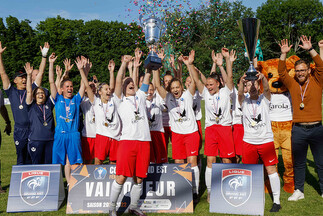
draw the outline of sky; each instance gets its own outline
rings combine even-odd
[[[0,13],[0,17],[5,18],[11,15],[21,20],[27,19],[31,21],[31,26],[35,27],[39,22],[44,20],[49,17],[55,17],[59,15],[64,18],[69,19],[81,19],[85,21],[96,19],[107,21],[118,21],[128,23],[135,21],[138,21],[139,16],[139,12],[153,8],[152,5],[152,1],[156,1],[160,3],[160,6],[156,6],[157,10],[164,9],[169,9],[189,10],[189,8],[199,8],[203,5],[207,5],[210,0],[1,0]],[[266,0],[243,0],[242,2],[245,6],[250,7],[255,11]]]

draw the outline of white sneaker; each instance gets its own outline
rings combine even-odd
[[[297,201],[301,199],[304,199],[304,193],[302,192],[298,189],[296,190],[294,190],[294,192],[288,199],[288,201]]]

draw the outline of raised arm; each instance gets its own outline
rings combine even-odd
[[[109,79],[109,81],[110,90],[113,94],[115,87],[115,81],[114,72],[115,66],[115,62],[111,59],[109,62],[108,68],[110,76]]]
[[[3,89],[8,89],[10,85],[10,81],[8,76],[5,71],[4,65],[3,64],[2,55],[6,48],[7,47],[2,48],[2,45],[0,40],[0,74],[3,86]]]
[[[80,96],[83,97],[84,95],[85,90],[86,88],[88,98],[93,104],[94,100],[94,95],[88,81],[87,77],[90,70],[92,66],[92,63],[86,58],[82,56],[81,58],[79,57],[77,57],[75,62],[80,73],[82,79],[81,81],[81,85],[79,91]]]
[[[57,56],[55,56],[55,53],[52,53],[49,58],[49,82],[50,86],[51,96],[54,100],[56,99],[57,91],[57,89],[60,89],[60,81],[57,87],[56,83],[55,85],[54,78],[54,63],[57,58]],[[62,72],[61,68],[60,68],[57,64],[56,69],[57,78],[61,78],[59,76]]]
[[[267,79],[264,75],[265,74],[263,74],[258,71],[257,75],[258,77],[258,81],[259,79],[262,83],[264,92],[263,90],[264,97],[265,96],[270,102],[271,96],[271,94],[269,86]]]
[[[200,77],[200,79],[203,85],[205,85],[207,80],[203,73],[196,67],[195,68],[195,69],[198,73]]]
[[[135,51],[135,55],[133,63],[134,65],[134,69],[133,78],[132,76],[135,86],[135,91],[139,90],[138,89],[139,81],[139,69],[142,63],[141,60],[142,54],[142,50],[141,52],[140,48],[136,48]]]
[[[200,81],[198,77],[198,74],[193,63],[194,63],[195,55],[195,51],[193,50],[192,49],[189,55],[190,56],[183,56],[183,61],[184,63],[187,67],[191,77],[193,78],[191,83],[188,89],[193,96],[195,93],[196,85],[195,83],[199,80],[198,89],[201,94],[203,91],[204,86]]]
[[[126,55],[122,57],[122,61],[121,65],[117,74],[116,80],[115,93],[116,96],[121,99],[122,93],[122,82],[127,66],[128,63],[132,60],[132,56],[128,55]]]
[[[153,73],[153,80],[155,81],[155,85],[159,95],[164,99],[165,98],[166,98],[167,91],[165,89],[161,84],[160,79],[160,69],[156,70],[154,70]]]
[[[244,88],[246,81],[245,79],[246,75],[245,73],[240,79],[240,82],[238,88],[238,99],[240,106],[241,106],[245,98],[244,92]]]
[[[287,71],[286,64],[286,58],[287,54],[290,50],[293,45],[288,46],[288,41],[287,39],[283,39],[279,45],[281,49],[281,53],[280,60],[278,66],[278,70],[279,76],[282,81],[286,86],[288,88],[293,81],[293,78],[289,76],[289,75]]]
[[[183,67],[183,55],[179,56],[177,60],[178,66],[177,72],[178,74],[178,79],[182,81]]]
[[[28,104],[28,105],[32,103],[33,99],[32,92],[32,77],[33,67],[29,65],[31,64],[28,62],[27,62],[24,67],[25,70],[27,74],[26,92],[26,104]]]
[[[233,69],[233,63],[236,59],[237,58],[236,56],[236,52],[233,50],[232,49],[229,55],[229,57],[226,57],[226,62],[227,68],[226,66],[227,72],[227,77],[226,86],[231,90],[232,90],[234,86],[233,79],[233,72],[232,67]]]
[[[37,86],[41,86],[42,80],[46,65],[48,51],[50,47],[49,43],[47,42],[45,42],[44,45],[44,47],[40,46],[40,49],[42,54],[42,58],[39,69],[39,72],[36,77],[34,81]]]
[[[221,49],[221,53],[224,58],[225,58],[226,64],[226,69],[225,71],[224,67],[221,67],[220,69],[224,83],[225,83],[226,86],[227,84],[228,78],[227,71],[229,66],[230,68],[230,62],[229,58],[230,58],[229,54],[229,50],[228,49],[224,47],[224,48]]]
[[[129,76],[132,77],[134,76],[133,72],[134,74],[134,62],[132,61],[131,60],[128,64],[127,69],[128,67],[129,72]]]
[[[318,45],[320,49],[320,56],[323,61],[323,40],[320,40],[318,43]]]

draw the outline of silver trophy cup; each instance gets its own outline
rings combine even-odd
[[[161,36],[163,35],[166,30],[166,23],[153,15],[148,18],[144,20],[142,20],[142,14],[139,19],[140,19],[140,24],[143,29],[144,30],[146,43],[150,51],[149,50],[148,56],[145,61],[144,63],[144,67],[151,70],[155,70],[159,69],[162,65],[161,59],[158,57],[157,53],[153,51],[153,47],[157,47],[158,40],[159,41]]]
[[[244,43],[248,57],[250,66],[249,67],[248,71],[246,73],[246,80],[256,80],[259,78],[256,76],[257,72],[255,68],[254,69],[253,61],[255,54],[256,47],[258,38],[260,24],[260,20],[256,18],[243,18],[245,19],[238,20],[237,23],[241,33]]]

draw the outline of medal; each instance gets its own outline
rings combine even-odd
[[[303,93],[301,85],[300,86],[299,84],[300,88],[301,95],[300,93],[301,97],[301,101],[302,101],[300,104],[300,110],[303,110],[305,106],[305,104],[303,103],[305,95],[308,85],[310,81],[308,78],[307,84],[306,84],[304,92]]]
[[[216,117],[216,122],[218,125],[219,121],[219,117]]]
[[[140,116],[139,115],[135,115],[135,120],[140,120]]]
[[[25,89],[23,96],[21,97],[20,93],[19,96],[20,102],[19,109],[23,110],[21,109],[23,109],[23,105],[22,105],[26,92],[26,91]]]
[[[106,123],[105,121],[104,126],[108,127],[109,126],[107,122]]]
[[[181,118],[179,118],[178,121],[181,122],[184,120]]]
[[[46,127],[48,125],[46,121],[46,118],[45,107],[46,106],[42,105],[42,108],[39,104],[38,107],[41,111],[43,115],[44,123],[42,124]]]
[[[305,106],[303,102],[301,103],[300,104],[300,109],[303,110]]]
[[[66,118],[65,121],[66,122],[68,123],[70,120]]]
[[[255,121],[251,121],[251,125],[252,127],[256,126],[256,122]]]
[[[92,118],[92,123],[95,123],[95,117]]]
[[[47,122],[45,122],[42,124],[46,127],[48,125]]]

